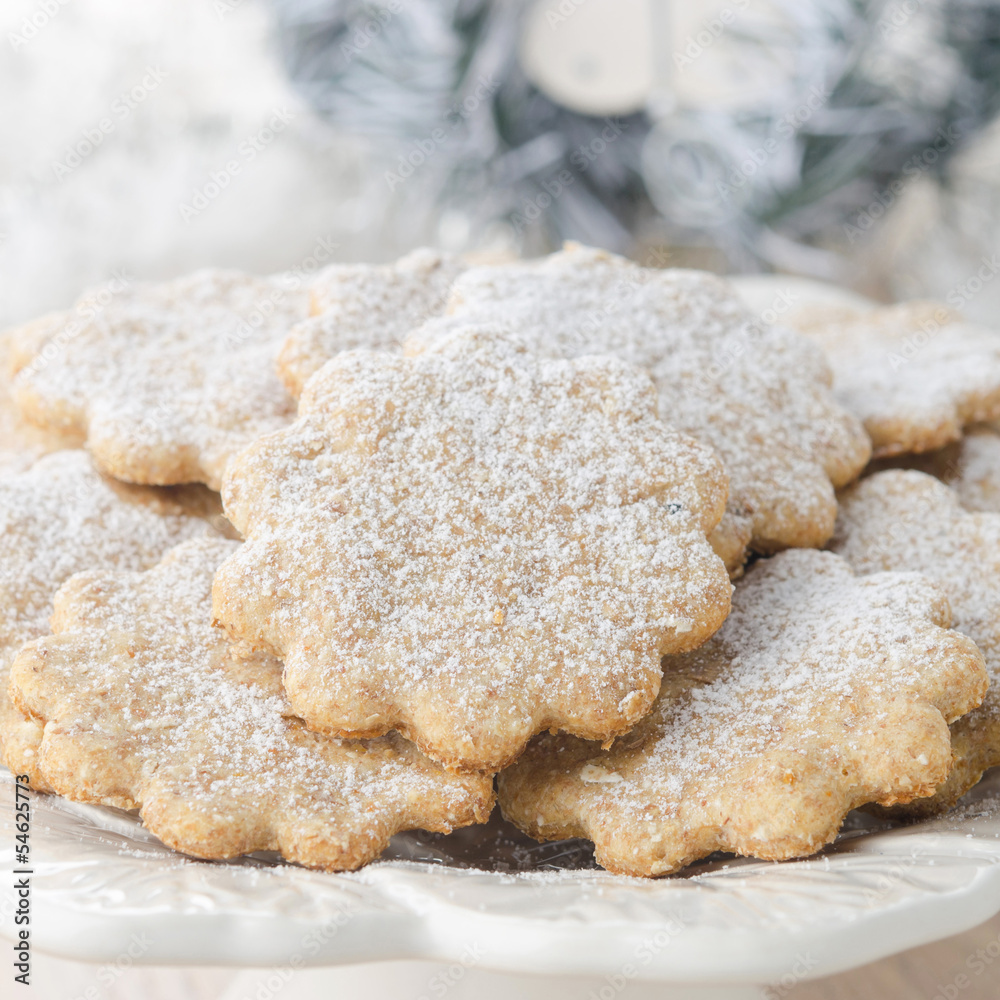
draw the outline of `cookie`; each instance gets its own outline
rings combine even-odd
[[[44,433],[25,425],[11,401],[9,387],[0,378],[0,479],[24,471],[43,455],[58,449],[59,444],[50,440]]]
[[[727,511],[718,525],[709,536],[709,541],[714,551],[723,562],[732,580],[736,580],[742,576],[752,536],[752,524],[749,518],[735,516]]]
[[[75,576],[57,593],[52,634],[28,644],[18,655],[11,672],[13,694],[22,708],[46,724],[39,752],[41,771],[57,792],[79,801],[140,809],[144,824],[170,847],[201,858],[230,858],[258,850],[280,851],[285,858],[314,868],[352,870],[377,857],[397,831],[418,828],[450,833],[453,828],[487,820],[492,807],[492,779],[483,775],[451,775],[396,735],[354,744],[311,733],[291,712],[280,685],[281,663],[267,655],[233,647],[211,622],[211,587],[216,566],[239,546],[238,542],[208,538],[184,542],[147,573],[91,572]]]
[[[552,727],[606,741],[626,731],[648,711],[660,683],[660,654],[693,648],[714,632],[728,613],[731,588],[724,566],[705,541],[725,510],[726,478],[711,449],[665,426],[656,415],[656,392],[647,374],[613,357],[543,360],[505,333],[467,328],[414,358],[358,350],[337,355],[307,384],[296,424],[249,447],[231,466],[223,489],[224,510],[248,542],[221,567],[215,584],[215,614],[233,636],[268,649],[285,660],[284,682],[293,710],[314,728],[337,736],[372,737],[396,728],[436,760],[456,769],[496,770],[516,756],[533,734]]]
[[[969,323],[943,305],[931,302],[911,302],[873,309],[856,315],[830,314],[822,309],[795,317],[796,327],[824,350],[834,371],[836,395],[840,402],[863,421],[877,457],[934,450],[960,438],[965,425],[1000,418],[1000,337],[996,332]]]
[[[911,469],[927,473],[942,481],[956,492],[963,507],[972,511],[1000,513],[1000,424],[984,423],[967,427],[961,439],[932,452],[896,456],[871,463],[868,470],[872,473],[892,468]]]
[[[28,468],[40,457],[65,446],[62,439],[33,427],[24,421],[13,402],[11,380],[8,373],[8,361],[11,351],[11,333],[0,334],[0,478],[18,473]],[[45,317],[26,330],[26,336],[33,336],[32,329],[45,332],[51,329],[51,317]]]
[[[929,815],[947,808],[976,783],[987,768],[1000,764],[1000,514],[964,511],[955,492],[928,475],[914,471],[884,471],[862,481],[842,494],[841,511],[833,546],[859,572],[868,573],[883,570],[919,571],[940,585],[950,602],[954,628],[976,641],[984,656],[992,684],[980,708],[953,724],[952,737],[955,765],[947,783],[931,798],[907,806],[911,814]]]
[[[7,696],[7,675],[12,659],[24,643],[47,633],[54,593],[72,574],[86,570],[140,570],[151,566],[170,548],[185,539],[211,531],[205,520],[188,515],[184,505],[153,489],[127,486],[106,480],[94,470],[87,454],[80,451],[61,451],[38,460],[28,471],[0,479],[0,746],[5,764],[16,773],[32,775],[32,788],[40,787],[33,756],[41,736],[41,729],[14,709]]]
[[[716,449],[730,477],[730,498],[718,551],[725,552],[735,538],[749,534],[755,551],[770,552],[792,546],[821,547],[832,533],[836,512],[834,489],[858,476],[869,456],[869,444],[860,424],[834,401],[829,388],[830,372],[820,352],[797,334],[755,321],[727,283],[702,271],[645,269],[605,252],[572,244],[541,261],[467,270],[453,284],[448,312],[460,321],[506,322],[536,350],[562,358],[609,351],[648,370],[656,383],[662,419]],[[450,321],[431,321],[413,336],[420,343],[432,342]]]
[[[987,686],[983,660],[973,641],[949,629],[948,603],[941,591],[918,573],[885,573],[856,578],[845,560],[826,552],[795,550],[756,563],[737,586],[731,615],[716,636],[695,652],[665,659],[663,684],[652,713],[610,749],[569,737],[546,735],[533,742],[521,759],[497,778],[503,814],[533,837],[548,840],[582,836],[595,842],[597,861],[613,872],[644,877],[670,872],[718,850],[775,860],[809,855],[834,839],[848,810],[867,802],[896,803],[931,793],[945,778],[952,763],[948,723],[978,704]]]
[[[465,266],[458,258],[425,248],[416,250],[390,265],[333,265],[319,274],[312,287],[312,316],[291,328],[278,357],[278,371],[289,392],[297,398],[301,395],[305,382],[335,354],[350,348],[399,349],[407,334],[429,317],[443,312],[448,289]]]
[[[753,314],[766,322],[777,322],[796,330],[801,316],[807,324],[819,312],[840,318],[851,318],[877,307],[878,303],[874,300],[832,283],[788,274],[751,274],[729,276],[727,280]]]
[[[273,370],[275,356],[290,327],[308,314],[308,292],[286,277],[255,277],[232,271],[206,270],[162,285],[132,285],[98,309],[78,310],[68,334],[53,333],[42,341],[14,336],[15,400],[23,416],[35,425],[87,445],[100,469],[117,478],[139,484],[204,483],[217,490],[229,458],[256,437],[283,427],[294,417],[295,405]]]

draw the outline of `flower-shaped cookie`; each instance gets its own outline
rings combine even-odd
[[[724,567],[705,540],[724,512],[726,479],[711,450],[664,425],[657,417],[655,390],[646,374],[612,357],[542,360],[504,335],[476,329],[456,333],[417,358],[361,351],[341,353],[308,382],[296,424],[249,447],[230,467],[224,488],[224,509],[248,542],[221,567],[215,583],[215,615],[236,637],[260,644],[285,659],[284,683],[293,709],[314,728],[340,736],[374,736],[396,728],[436,759],[460,769],[496,769],[515,757],[533,734],[551,727],[605,740],[625,732],[648,711],[660,683],[660,654],[696,647],[717,629],[728,611],[731,588]]]
[[[481,775],[455,777],[397,736],[353,744],[312,733],[291,714],[280,686],[280,664],[268,655],[231,647],[221,631],[211,626],[211,586],[216,567],[239,543],[219,538],[184,542],[146,573],[83,573],[72,578],[57,594],[52,634],[23,648],[12,669],[12,692],[22,708],[46,724],[39,752],[42,772],[57,792],[75,800],[140,809],[145,824],[169,846],[203,858],[226,858],[259,850],[278,850],[288,859],[321,869],[353,869],[377,857],[395,832],[416,827],[444,831],[487,819],[492,806],[492,781]]]
[[[274,371],[275,356],[290,327],[308,314],[308,292],[283,276],[260,278],[229,271],[207,270],[161,285],[136,285],[97,305],[65,315],[67,322],[44,338],[14,336],[15,401],[24,416],[36,426],[63,434],[73,445],[85,441],[100,469],[116,477],[133,483],[160,484],[203,482],[217,489],[228,459],[257,437],[288,424],[296,408]]]
[[[981,706],[952,726],[955,766],[947,783],[931,799],[915,802],[906,807],[910,813],[930,814],[947,808],[976,783],[987,768],[1000,764],[1000,514],[964,511],[955,492],[929,476],[916,471],[884,471],[862,481],[841,495],[841,511],[833,546],[859,573],[886,570],[920,571],[938,584],[950,602],[954,628],[973,639],[983,653],[992,684]]]
[[[948,723],[978,704],[987,686],[982,657],[971,640],[948,629],[948,602],[937,588],[919,574],[886,573],[856,578],[846,561],[828,552],[790,551],[756,563],[737,586],[732,613],[717,635],[695,652],[665,659],[663,684],[652,713],[610,749],[569,737],[541,736],[499,780],[500,804],[506,816],[539,840],[581,836],[595,841],[597,860],[614,872],[647,876],[673,871],[718,849],[773,860],[811,854],[834,838],[848,810],[868,802],[891,804],[927,794],[945,780],[952,762]]]
[[[648,370],[657,385],[661,418],[717,450],[731,481],[724,537],[717,540],[719,554],[730,551],[738,539],[752,535],[752,548],[767,553],[790,546],[822,546],[831,535],[836,517],[834,490],[858,476],[871,451],[861,425],[835,402],[829,388],[831,375],[820,351],[795,333],[752,321],[750,313],[726,282],[700,271],[646,269],[604,252],[572,244],[541,261],[471,269],[454,281],[448,313],[464,321],[507,323],[536,350],[557,358],[609,352]],[[431,343],[451,321],[430,321],[414,338]]]
[[[189,508],[167,493],[108,481],[94,470],[88,456],[83,451],[61,451],[38,460],[28,471],[0,479],[0,742],[5,762],[14,772],[32,775],[32,787],[39,788],[34,754],[42,734],[38,724],[27,720],[9,703],[6,678],[13,658],[24,643],[47,633],[54,593],[72,574],[87,570],[140,570],[152,566],[169,549],[185,539],[211,532],[207,522],[184,512]]]
[[[319,274],[312,285],[312,316],[291,328],[278,357],[278,370],[289,392],[297,398],[301,395],[305,382],[332,357],[341,351],[355,348],[400,349],[407,334],[430,317],[443,312],[448,291],[453,281],[466,267],[459,259],[428,249],[419,249],[389,265],[333,265]]]
[[[822,309],[795,317],[795,327],[823,348],[834,371],[834,390],[841,403],[863,421],[877,456],[933,450],[961,437],[964,425],[1000,418],[1000,333],[968,323],[943,305],[931,302],[912,302],[851,314],[829,314]]]
[[[967,427],[961,439],[931,452],[901,455],[879,460],[871,464],[869,471],[880,471],[888,469],[909,469],[924,472],[942,481],[956,492],[963,507],[971,511],[1000,513],[1000,425],[993,423],[983,423]]]

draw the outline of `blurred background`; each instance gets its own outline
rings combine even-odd
[[[387,260],[422,242],[457,250],[538,254],[574,238],[646,260],[730,272],[777,271],[830,279],[880,299],[952,296],[972,318],[994,324],[1000,300],[1000,120],[1000,0],[370,0],[6,0],[0,10],[0,326],[70,304],[80,292],[122,270],[137,278],[166,278],[208,263],[264,271],[347,260]]]

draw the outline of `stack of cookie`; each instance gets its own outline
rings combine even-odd
[[[38,790],[134,810],[162,841],[195,857],[223,858],[266,849],[311,867],[351,870],[377,857],[398,830],[446,830],[487,820],[497,794],[504,816],[538,839],[588,837],[608,870],[642,876],[671,872],[718,849],[773,859],[808,855],[835,837],[848,810],[862,805],[924,815],[948,808],[1000,758],[1000,436],[986,425],[962,441],[965,425],[1000,418],[1000,337],[946,314],[939,335],[894,364],[932,308],[800,310],[789,329],[756,321],[728,283],[702,272],[648,269],[576,244],[543,260],[478,266],[423,249],[387,266],[332,266],[309,281],[211,271],[82,303],[4,335],[10,378],[0,403],[0,729],[5,763]],[[875,443],[877,457],[961,447],[960,460],[919,459],[930,472],[888,468],[861,479]]]

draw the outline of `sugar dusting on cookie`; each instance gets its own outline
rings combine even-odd
[[[43,772],[58,792],[75,799],[141,809],[145,824],[169,845],[200,857],[230,857],[256,850],[280,850],[288,859],[323,868],[354,868],[377,856],[395,832],[417,826],[439,830],[486,820],[492,804],[492,782],[487,776],[452,776],[396,736],[352,744],[310,732],[292,715],[281,688],[279,660],[230,644],[211,622],[211,587],[215,569],[240,543],[211,537],[184,543],[146,574],[87,573],[74,578],[58,593],[53,635],[26,647],[11,670],[14,693],[24,707],[51,723],[39,750]]]
[[[954,628],[976,641],[984,656],[992,684],[982,706],[952,727],[956,764],[948,783],[928,802],[914,803],[912,811],[933,813],[948,807],[976,782],[986,768],[1000,764],[1000,513],[965,512],[955,491],[921,472],[889,470],[867,478],[844,493],[834,546],[860,573],[887,569],[919,571],[939,585],[950,602]]]
[[[1000,334],[964,321],[961,316],[937,302],[908,302],[847,316],[827,315],[822,309],[800,315],[796,320],[801,331],[823,348],[835,372],[835,390],[840,401],[864,422],[877,456],[929,451],[959,439],[966,424],[1000,418]]]
[[[312,286],[312,316],[291,329],[278,357],[278,370],[289,391],[298,398],[309,377],[340,351],[359,348],[399,350],[407,334],[431,317],[443,313],[450,285],[466,267],[459,258],[422,247],[388,265],[333,265],[318,275]]]
[[[947,602],[941,592],[918,574],[883,575],[876,580],[853,581],[843,564],[826,554],[783,556],[778,566],[762,567],[747,580],[717,641],[682,659],[665,661],[668,682],[657,708],[661,729],[648,766],[656,770],[674,810],[688,783],[720,774],[719,760],[729,756],[751,760],[776,747],[790,729],[796,733],[792,753],[819,750],[828,743],[832,758],[845,751],[830,740],[831,720],[818,710],[822,701],[855,702],[847,717],[865,712],[865,720],[855,719],[854,745],[892,724],[898,696],[919,693],[935,671],[935,654],[911,645],[924,630],[915,630],[915,623],[949,625]],[[950,692],[939,677],[935,681],[937,706],[947,722],[963,714],[981,698],[985,688],[982,666]],[[683,699],[671,700],[676,675],[682,676]],[[913,791],[906,774],[898,776],[903,796]],[[807,572],[781,571],[798,561]],[[720,650],[735,650],[735,655],[720,662]],[[978,659],[968,645],[964,651],[974,665]],[[906,658],[891,655],[894,647],[906,651]],[[790,784],[798,780],[794,768],[787,773]],[[685,682],[696,678],[699,683],[688,688]]]
[[[583,835],[595,841],[599,861],[614,871],[645,876],[671,871],[719,849],[768,858],[808,855],[834,838],[847,811],[864,802],[903,802],[934,789],[949,773],[951,754],[947,723],[976,706],[984,695],[987,679],[981,656],[972,641],[947,629],[949,608],[943,593],[921,575],[897,573],[855,577],[846,562],[833,554],[799,550],[757,563],[737,587],[732,613],[718,633],[698,650],[664,660],[664,682],[652,713],[610,750],[567,737],[541,737],[500,779],[500,801],[506,815],[532,835],[548,839]],[[619,780],[595,782],[594,774],[617,774]]]
[[[72,574],[93,569],[142,569],[154,564],[168,549],[184,539],[211,532],[209,525],[199,518],[184,515],[177,506],[153,490],[114,484],[99,475],[83,451],[61,451],[39,460],[29,471],[0,480],[0,739],[3,743],[6,764],[19,773],[34,773],[33,749],[41,735],[38,726],[26,722],[8,703],[6,678],[9,665],[22,644],[47,632],[55,592]]]
[[[656,391],[645,373],[611,357],[564,361],[539,359],[505,333],[473,328],[459,331],[413,360],[374,352],[345,352],[329,363],[307,386],[296,425],[245,452],[231,469],[223,492],[227,513],[249,542],[221,568],[215,587],[217,617],[239,638],[264,644],[286,660],[285,682],[292,705],[311,725],[338,734],[371,735],[397,728],[451,767],[494,769],[515,756],[534,732],[555,726],[606,740],[626,730],[647,711],[659,684],[661,652],[693,648],[716,629],[728,611],[730,587],[724,568],[705,540],[724,510],[726,479],[710,449],[665,426],[656,416]]]
[[[58,331],[39,345],[28,338],[26,349],[14,350],[15,396],[22,413],[36,425],[83,437],[102,470],[128,482],[152,484],[203,482],[217,489],[229,458],[256,437],[286,425],[294,416],[295,406],[274,370],[275,355],[290,327],[308,314],[308,290],[289,277],[256,277],[232,271],[205,270],[163,285],[133,285],[84,320],[75,319],[71,335],[60,336]]]
[[[966,428],[961,439],[934,451],[893,456],[874,461],[867,470],[868,474],[894,469],[918,471],[934,477],[950,487],[957,495],[962,506],[966,510],[1000,514],[1000,423],[978,423]]]
[[[732,483],[727,517],[730,544],[744,523],[751,529],[753,548],[767,552],[790,546],[822,546],[832,533],[836,510],[833,489],[854,479],[869,457],[869,445],[858,421],[836,404],[829,389],[830,373],[820,351],[795,333],[754,321],[734,291],[721,279],[700,271],[646,269],[606,252],[570,244],[564,251],[536,261],[469,270],[454,282],[448,313],[464,322],[507,323],[536,350],[560,358],[608,352],[649,370],[657,386],[662,419],[717,449]],[[448,319],[429,322],[413,339],[413,345],[430,343],[450,327]]]
[[[26,470],[41,456],[66,446],[58,436],[46,433],[26,423],[14,404],[11,380],[9,374],[11,348],[15,333],[26,331],[29,338],[42,337],[60,326],[61,320],[58,315],[49,315],[38,320],[19,331],[0,334],[0,477],[7,477]]]

